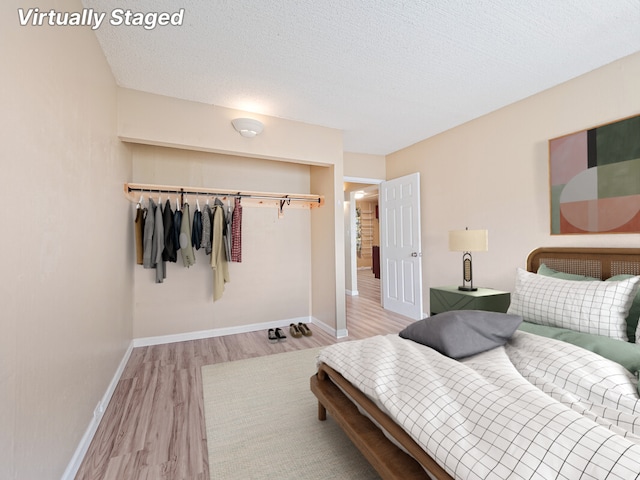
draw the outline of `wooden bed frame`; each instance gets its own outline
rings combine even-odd
[[[345,432],[377,471],[384,480],[405,480],[434,478],[438,480],[452,480],[451,476],[426,453],[406,432],[361,392],[354,387],[337,372],[325,364],[321,364],[316,375],[311,377],[311,390],[318,399],[318,420],[326,420],[327,411]],[[553,269],[568,273],[578,274],[604,279],[620,274],[640,275],[640,248],[560,248],[543,247],[532,251],[527,258],[527,270],[535,273],[542,263]],[[380,428],[371,420],[359,412],[357,404],[400,445],[403,449],[387,438]]]

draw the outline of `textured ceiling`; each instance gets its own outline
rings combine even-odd
[[[568,80],[640,50],[640,0],[433,0],[425,1],[365,0],[140,0],[82,0],[85,7],[109,14],[116,6],[136,12],[174,12],[184,7],[184,24],[179,27],[158,27],[152,30],[131,26],[111,26],[107,21],[95,32],[119,86],[343,130],[345,151],[379,154],[389,153]]]

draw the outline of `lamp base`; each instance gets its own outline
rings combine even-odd
[[[475,291],[479,290],[475,287],[459,286],[458,285],[458,290],[463,291]]]

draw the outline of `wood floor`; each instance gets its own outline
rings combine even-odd
[[[346,296],[348,338],[338,340],[311,324],[312,336],[298,339],[288,336],[287,340],[273,344],[268,341],[266,331],[256,332],[138,348],[134,349],[92,442],[76,476],[76,480],[156,480],[160,479],[183,480],[209,480],[209,472],[203,406],[202,382],[200,366],[327,345],[337,342],[365,338],[379,334],[396,333],[412,322],[405,317],[385,311],[380,306],[379,280],[375,279],[370,270],[358,270],[358,297]]]

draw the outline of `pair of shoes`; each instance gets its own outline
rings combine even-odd
[[[302,337],[302,333],[297,325],[296,325],[292,323],[290,325],[290,332],[291,336],[295,338],[299,338]]]
[[[307,325],[301,322],[297,325],[301,333],[305,336],[311,336],[312,334],[312,332]]]
[[[268,332],[268,338],[271,343],[275,343],[278,341],[284,340],[287,338],[286,336],[280,328],[276,328],[275,330],[273,329],[269,329]]]
[[[268,332],[268,338],[271,343],[275,343],[279,340],[278,339],[275,333],[274,329],[269,329]]]

